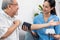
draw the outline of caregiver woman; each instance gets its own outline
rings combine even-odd
[[[39,15],[34,18],[33,23],[36,24],[44,24],[50,22],[53,18],[54,20],[55,21],[59,21],[59,17],[58,19],[55,9],[55,3],[56,5],[55,0],[44,0],[43,7],[43,12],[39,14]],[[38,40],[55,40],[60,38],[60,34],[59,36],[60,32],[60,25],[57,25],[53,26],[49,26],[44,28],[36,29],[38,30],[33,30],[33,32],[38,34],[39,38]],[[52,29],[54,29],[56,33],[56,35],[54,35],[50,36],[45,33],[47,28],[48,30],[49,28]],[[28,36],[29,37],[31,36],[26,35],[26,37]],[[30,38],[28,38],[24,39],[26,40]],[[39,26],[34,26],[37,27]],[[32,27],[33,27],[33,26],[32,25]],[[42,27],[42,26],[41,25],[41,27]],[[31,40],[32,39],[30,39],[30,40]]]

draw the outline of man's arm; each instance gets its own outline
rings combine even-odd
[[[12,31],[13,33],[15,29],[20,25],[20,21],[16,20],[18,21],[14,21],[14,23],[9,29],[8,27],[8,31],[5,33],[6,34],[2,36],[1,39],[5,39],[6,38],[10,35],[11,35]]]

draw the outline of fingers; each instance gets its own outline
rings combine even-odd
[[[49,22],[54,22],[54,19],[53,19]]]
[[[60,20],[59,23],[60,25]]]
[[[25,32],[26,31],[29,29],[24,25],[23,24],[22,28]]]
[[[60,37],[60,35],[54,35],[53,37],[57,39],[59,39]]]
[[[60,23],[60,22],[54,22],[54,25],[59,25]]]
[[[59,22],[56,23],[59,24],[60,24],[60,20]]]

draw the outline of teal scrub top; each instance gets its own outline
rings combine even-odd
[[[60,25],[56,25],[58,26],[53,26],[55,27],[51,26],[44,28],[43,28],[36,30],[32,30],[35,32],[39,35],[39,40],[55,40],[54,37],[50,36],[46,34],[46,29],[50,28],[53,29],[54,29],[56,34],[60,34]],[[50,15],[50,17],[49,17],[47,22],[44,21],[43,13],[40,13],[39,15],[34,18],[33,23],[36,24],[42,24],[47,23],[51,20],[54,19],[54,21],[59,21],[59,18],[55,15]]]

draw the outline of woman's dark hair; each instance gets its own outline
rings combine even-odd
[[[55,0],[44,0],[44,2],[47,1],[49,2],[51,9],[53,6],[53,10],[51,10],[51,14],[53,15],[57,15],[56,12],[55,7],[56,3]]]

